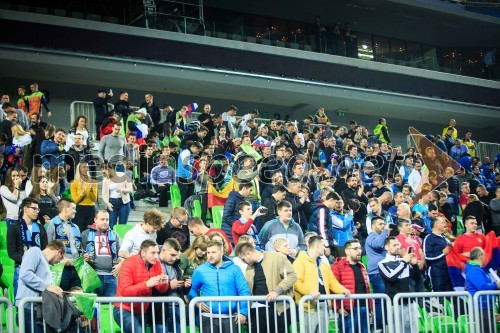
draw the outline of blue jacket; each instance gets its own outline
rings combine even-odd
[[[64,156],[59,149],[59,145],[58,145],[52,140],[44,140],[41,145],[42,161],[44,165],[50,164],[50,168],[54,167],[63,166],[65,165]]]
[[[353,233],[356,229],[354,225],[353,217],[354,216],[348,213],[342,214],[335,210],[331,210],[331,215],[334,237],[336,246],[344,246],[347,241],[354,238]]]
[[[433,233],[431,233],[425,237],[423,244],[423,249],[426,260],[428,267],[439,268],[447,271],[448,266],[447,266],[445,254],[442,251],[449,243],[443,235],[440,236]]]
[[[325,246],[333,246],[334,242],[334,235],[332,225],[332,219],[330,214],[330,210],[325,206],[323,202],[318,201],[313,203],[310,210],[310,217],[307,230],[315,232],[322,237],[325,241]]]
[[[365,243],[366,253],[368,264],[367,272],[369,275],[374,274],[379,274],[378,263],[386,258],[385,241],[387,237],[388,230],[384,229],[380,235],[374,232],[370,233],[366,239]]]
[[[224,256],[222,266],[218,268],[208,262],[200,266],[198,266],[191,278],[192,284],[188,297],[190,301],[199,294],[204,297],[215,296],[252,296],[247,282],[240,268],[233,263],[228,257]],[[211,312],[218,314],[229,314],[229,302],[211,302]],[[239,307],[239,313],[248,317],[248,302],[240,302]],[[238,302],[231,302],[231,314],[238,314]]]
[[[293,249],[305,250],[306,249],[304,237],[302,230],[299,224],[292,218],[287,229],[281,221],[277,218],[267,222],[260,232],[259,237],[261,240],[261,245],[266,251],[273,252],[275,251],[273,243],[277,237],[283,237],[288,239],[290,248]]]
[[[465,272],[466,280],[465,278],[466,290],[472,295],[470,296],[474,297],[475,293],[479,291],[497,290],[497,284],[491,281],[491,279],[487,273],[477,264],[473,262],[467,262],[465,268]],[[495,297],[491,296],[480,296],[481,309],[488,309],[488,302],[491,308],[495,303]],[[488,298],[490,298],[489,303]]]
[[[228,197],[224,206],[221,229],[226,233],[233,243],[232,234],[232,224],[241,217],[237,208],[239,203],[245,200],[245,198],[238,191],[234,190],[230,192]]]

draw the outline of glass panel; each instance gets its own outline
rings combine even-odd
[[[358,45],[357,43],[358,51],[358,57],[359,59],[370,60],[374,60],[373,49],[371,35],[363,33],[357,33]]]
[[[390,43],[391,47],[391,51],[392,59],[402,62],[406,62],[407,58],[406,57],[406,51],[405,42],[401,40],[391,39]]]
[[[375,54],[375,60],[384,62],[388,59],[392,59],[392,57],[390,51],[390,47],[388,38],[378,36],[374,36],[374,47],[373,47]]]

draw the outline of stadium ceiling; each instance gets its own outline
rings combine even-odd
[[[431,4],[425,4],[412,0],[313,0],[309,1],[297,0],[261,0],[245,1],[223,0],[204,0],[205,7],[224,9],[233,11],[308,23],[313,24],[315,15],[320,15],[323,24],[331,27],[336,22],[350,22],[353,30],[398,39],[423,43],[436,46],[449,47],[490,47],[498,45],[500,38],[500,19],[475,13],[436,6]],[[237,18],[228,18],[228,24],[238,24]]]

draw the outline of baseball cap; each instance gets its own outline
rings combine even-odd
[[[141,108],[139,109],[134,112],[139,113],[140,113],[144,115],[148,114],[147,113],[147,110],[145,108]]]

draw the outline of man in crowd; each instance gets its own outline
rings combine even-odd
[[[200,294],[206,297],[215,296],[250,296],[251,292],[240,268],[225,256],[224,258],[223,243],[211,241],[207,245],[207,262],[196,269],[191,279],[191,289],[188,295],[189,300],[191,300]],[[201,332],[236,332],[241,329],[241,325],[247,323],[248,313],[248,302],[210,302],[208,305],[204,303],[200,303],[201,315]],[[230,314],[234,316],[234,318],[230,317]]]
[[[268,222],[261,230],[259,236],[263,248],[267,251],[274,251],[273,243],[275,238],[279,237],[283,237],[288,239],[291,251],[290,255],[293,257],[297,257],[299,251],[305,248],[304,236],[301,227],[292,219],[292,204],[285,200],[282,200],[277,206],[278,217]]]
[[[364,189],[362,184],[359,184],[359,180],[356,176],[352,175],[348,175],[346,180],[347,186],[348,187],[341,192],[344,202],[348,203],[347,202],[352,199],[356,199],[365,204],[365,205],[368,204],[368,199],[364,193]]]
[[[99,147],[98,153],[101,161],[108,161],[114,168],[118,165],[123,163],[125,140],[125,138],[119,134],[123,125],[119,122],[115,122],[113,126],[112,133],[104,136],[101,140]],[[124,171],[123,164],[122,166],[120,171]]]
[[[389,233],[389,225],[381,216],[376,216],[371,219],[371,225],[372,231],[368,236],[365,242],[367,261],[368,259],[368,274],[372,285],[373,293],[385,293],[385,285],[378,269],[377,263],[385,259],[387,252],[385,248],[385,241]],[[375,300],[375,307],[376,314],[375,327],[377,329],[382,329],[382,306],[380,300]]]
[[[297,273],[297,280],[294,286],[295,298],[297,305],[303,296],[309,295],[313,297],[313,301],[306,302],[303,310],[307,312],[305,316],[306,323],[305,324],[311,332],[326,332],[328,329],[328,310],[329,306],[327,301],[317,301],[319,304],[315,303],[321,295],[328,295],[332,293],[339,294],[350,295],[350,291],[342,285],[339,282],[335,277],[328,263],[320,259],[325,253],[325,247],[323,237],[316,235],[309,238],[307,251],[301,251],[292,265]]]
[[[100,128],[103,122],[109,115],[109,109],[108,102],[111,97],[113,97],[113,93],[111,90],[108,95],[105,90],[101,89],[98,92],[97,97],[93,100],[93,105],[95,113],[95,120],[94,120],[96,128],[96,139],[100,139]]]
[[[272,194],[268,199],[264,199],[262,206],[267,208],[267,212],[261,219],[261,226],[264,227],[265,223],[273,219],[278,215],[277,211],[277,207],[278,203],[285,199],[287,189],[282,185],[278,184],[273,187]],[[282,174],[278,172],[279,176]]]
[[[136,254],[140,251],[141,245],[145,240],[151,240],[156,241],[157,236],[156,233],[164,226],[166,222],[162,212],[157,209],[150,209],[143,214],[143,222],[137,224],[125,234],[123,241],[119,249],[119,256],[125,259]]]
[[[109,215],[107,211],[103,210],[98,210],[94,219],[94,224],[90,225],[89,228],[82,232],[81,238],[82,240],[82,246],[85,250],[85,255],[88,259],[89,264],[94,268],[102,284],[95,292],[98,296],[105,297],[115,297],[117,286],[117,282],[116,278],[120,270],[120,267],[123,262],[118,256],[118,250],[120,247],[120,239],[116,232],[109,228]]]
[[[159,251],[157,243],[152,240],[144,240],[140,246],[140,252],[127,258],[123,263],[121,267],[118,282],[116,297],[139,297],[152,297],[154,288],[161,293],[165,293],[170,287],[168,276],[163,274],[161,264],[159,260]],[[137,303],[115,303],[113,315],[115,320],[125,332],[142,332],[144,327],[142,326],[143,320],[142,318],[151,304],[147,303],[135,302]]]
[[[422,175],[422,170],[421,172],[422,166],[422,161],[418,160],[414,162],[414,167],[408,177],[408,183],[415,192],[419,189],[419,185],[421,181]]]
[[[65,157],[64,146],[66,142],[66,131],[62,129],[57,129],[54,134],[53,139],[47,139],[42,142],[41,147],[42,161],[45,169],[49,170],[54,167],[65,166],[64,157]]]
[[[400,243],[396,238],[391,236],[386,238],[385,243],[385,249],[387,252],[386,258],[378,263],[378,268],[385,285],[387,295],[393,300],[395,295],[399,293],[410,293],[415,291],[414,286],[420,283],[421,277],[417,262],[416,253],[408,253],[401,257],[400,254]],[[402,322],[404,332],[418,332],[418,320],[411,315],[415,313],[412,309],[413,304],[403,302],[402,311],[401,315],[403,319]],[[397,330],[402,329],[399,326]]]
[[[235,250],[236,255],[244,262],[248,265],[245,276],[251,292],[252,296],[266,296],[269,302],[274,302],[278,296],[283,295],[293,296],[293,286],[297,279],[297,275],[293,267],[283,254],[275,252],[264,252],[258,251],[253,243],[249,242],[244,242],[238,244]],[[271,304],[267,308],[261,306],[251,309],[251,331],[256,332],[265,332],[269,328],[278,332],[286,332],[290,324],[290,317],[289,308],[281,302],[277,302],[275,306]]]
[[[470,252],[474,247],[479,247],[483,249],[486,247],[486,239],[484,235],[477,232],[478,226],[477,219],[473,216],[466,216],[463,220],[465,228],[465,233],[461,234],[456,238],[453,246],[456,251],[466,257],[470,257]]]
[[[8,227],[7,234],[7,252],[10,259],[14,260],[15,269],[14,272],[14,294],[15,296],[18,288],[19,271],[22,262],[23,256],[30,248],[37,247],[44,250],[48,243],[47,233],[44,227],[37,222],[39,211],[39,203],[35,198],[27,197],[21,202],[20,209],[22,215],[19,220],[13,223]]]
[[[77,165],[82,161],[88,162],[93,161],[93,156],[91,152],[91,148],[83,144],[83,135],[80,133],[74,133],[74,143],[69,149],[65,156],[66,170],[67,171],[66,176],[67,181],[70,183],[74,180],[75,172]]]
[[[370,294],[370,286],[366,268],[361,262],[362,248],[360,242],[356,239],[350,239],[345,244],[346,257],[337,257],[332,267],[332,272],[339,283],[349,290],[351,294]],[[355,301],[345,300],[343,307],[338,301],[336,308],[340,316],[338,321],[341,330],[348,332],[355,332],[368,333],[367,316],[371,307],[367,300],[359,300]]]
[[[189,248],[190,244],[190,235],[187,223],[188,221],[188,211],[184,208],[179,206],[172,209],[171,215],[171,219],[157,232],[157,242],[162,245],[166,240],[171,238],[176,239],[179,243],[181,248],[181,252],[185,251]]]
[[[49,242],[55,239],[62,241],[66,248],[64,259],[62,260],[65,264],[60,285],[63,290],[67,291],[74,287],[81,286],[81,281],[73,264],[73,260],[79,258],[83,253],[80,231],[79,227],[72,222],[76,212],[76,206],[71,199],[62,198],[57,205],[59,214],[50,221],[47,227],[47,234]]]
[[[454,291],[449,274],[445,256],[449,253],[449,241],[444,237],[444,233],[447,222],[442,218],[436,217],[431,219],[431,224],[432,232],[424,240],[423,244],[424,256],[425,256],[428,268],[428,276],[430,277],[431,287],[433,292],[437,292]]]
[[[332,217],[330,213],[335,207],[335,205],[339,198],[338,194],[332,192],[328,192],[326,196],[320,200],[314,203],[311,208],[311,213],[307,230],[315,232],[321,236],[324,240],[325,244],[325,254],[330,257],[334,244],[334,232],[332,222]]]
[[[119,94],[119,100],[114,104],[114,108],[115,112],[120,113],[125,122],[126,121],[128,117],[133,111],[134,110],[130,107],[129,100],[128,102],[129,98],[128,92],[122,90]]]
[[[232,226],[235,221],[239,219],[240,215],[237,208],[239,203],[243,201],[251,194],[252,190],[252,184],[248,182],[239,184],[238,191],[234,190],[230,192],[228,197],[224,206],[222,225],[221,227],[228,236],[232,244],[234,244],[232,236]]]
[[[198,154],[202,149],[203,147],[201,143],[196,141],[187,142],[188,146],[185,150],[184,148],[179,155],[177,165],[177,184],[178,184],[181,196],[181,206],[183,206],[185,201],[188,197],[194,193],[194,182],[192,178],[194,160],[194,156]]]
[[[29,102],[29,115],[38,114],[42,117],[42,106],[47,112],[47,116],[51,118],[51,113],[48,107],[48,102],[46,97],[43,93],[39,91],[39,87],[37,82],[33,82],[30,86],[31,94],[27,98]]]
[[[146,94],[145,95],[145,102],[139,106],[141,107],[139,108],[145,108],[155,126],[159,124],[160,124],[161,116],[160,110],[158,106],[156,105],[154,101],[154,97],[152,93],[148,93]]]
[[[366,221],[366,225],[368,234],[372,233],[371,225],[372,227],[372,221],[374,217],[379,217],[383,219],[387,224],[392,224],[393,222],[391,215],[386,211],[382,209],[382,205],[379,199],[377,198],[371,198],[368,202],[371,211],[367,216]]]
[[[53,285],[52,275],[50,269],[50,265],[54,265],[60,262],[64,256],[66,248],[62,241],[56,240],[51,240],[43,251],[37,247],[32,247],[26,252],[20,267],[19,274],[19,284],[18,291],[15,296],[16,299],[15,304],[18,308],[22,299],[26,297],[39,297],[43,291],[51,292],[62,298],[63,291],[60,287]],[[34,333],[43,332],[44,328],[40,325],[32,321],[32,311],[31,304],[28,302],[23,310],[19,309],[18,311],[24,311],[25,319],[25,333]]]
[[[171,185],[175,184],[176,179],[175,174],[175,170],[171,167],[167,165],[168,159],[168,155],[160,155],[159,164],[152,168],[150,175],[150,182],[151,184],[159,195],[159,207],[168,207],[168,200],[170,196],[170,189]]]
[[[195,237],[199,237],[197,236],[203,235],[207,236],[213,233],[217,233],[218,234],[225,239],[228,247],[226,255],[230,255],[233,250],[232,246],[227,234],[221,229],[215,228],[208,228],[205,224],[200,218],[193,217],[188,220],[188,226],[189,232]]]
[[[292,206],[292,215],[295,222],[299,224],[303,231],[307,230],[307,226],[308,220],[306,216],[310,209],[310,202],[308,202],[308,195],[301,190],[302,183],[297,179],[291,179],[288,183],[288,190],[284,200],[288,201]]]

